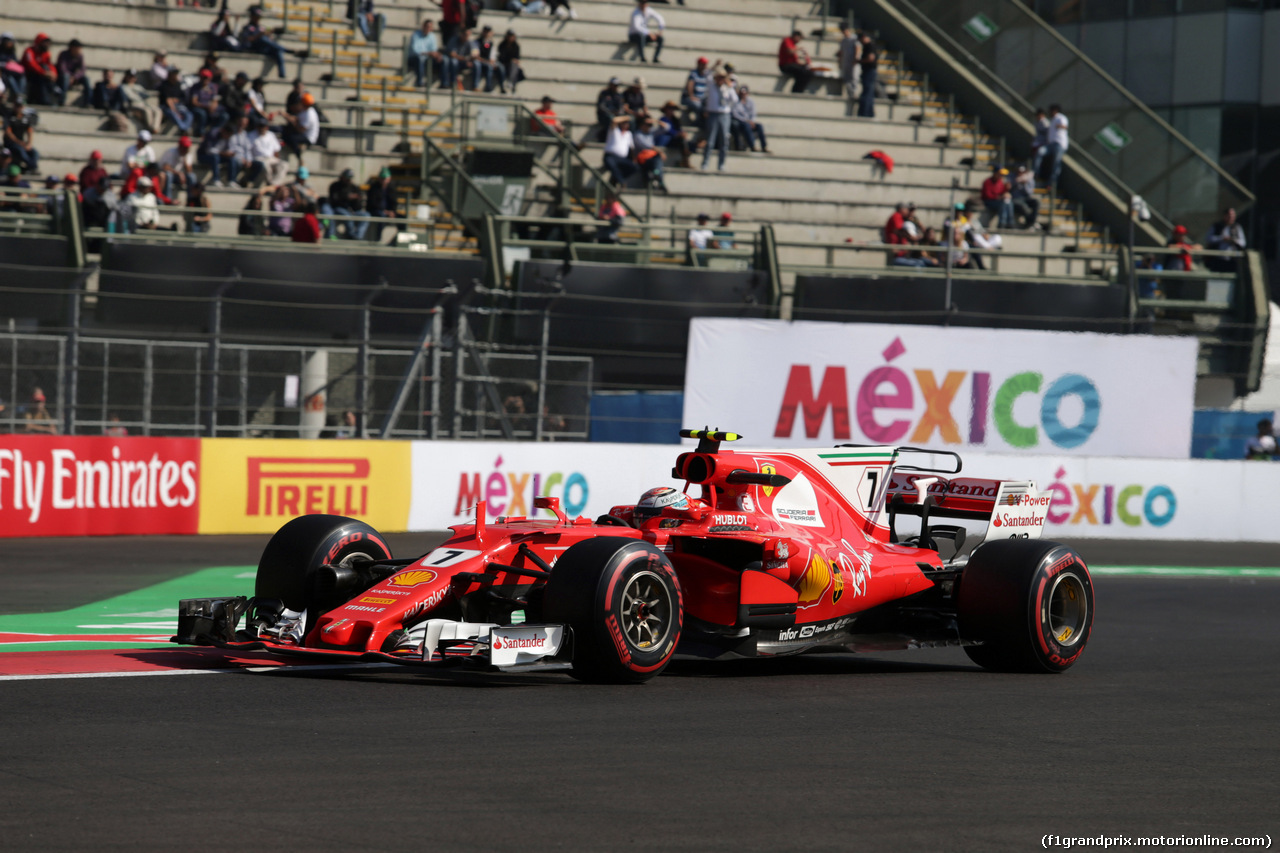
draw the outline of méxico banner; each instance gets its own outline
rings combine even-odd
[[[0,435],[0,537],[196,533],[200,487],[200,441],[196,439],[24,436]]]
[[[711,426],[742,433],[755,446],[793,447],[838,444],[896,444],[997,453],[1186,458],[1190,450],[1197,349],[1195,338],[697,317],[691,323],[685,390],[684,425]]]

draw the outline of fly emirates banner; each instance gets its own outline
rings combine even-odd
[[[685,392],[684,425],[717,427],[743,434],[752,446],[822,446],[842,443],[922,446],[959,451],[1053,455],[1188,458],[1190,449],[1197,347],[1195,338],[722,318],[702,318],[691,321]]]

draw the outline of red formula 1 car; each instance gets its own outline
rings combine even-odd
[[[876,651],[959,644],[974,661],[987,669],[1059,672],[1077,662],[1089,638],[1093,617],[1093,588],[1086,564],[1071,547],[1038,539],[1051,498],[1031,483],[961,478],[958,455],[903,447],[843,446],[823,450],[722,450],[729,433],[685,430],[682,435],[700,440],[696,450],[679,454],[672,476],[687,482],[684,491],[656,488],[640,505],[616,507],[596,520],[567,518],[554,497],[533,502],[555,518],[507,518],[488,525],[482,503],[473,524],[455,526],[453,537],[424,556],[397,560],[377,532],[360,521],[325,514],[294,518],[273,536],[261,557],[254,596],[181,601],[177,643],[434,666],[460,664],[507,671],[561,669],[589,681],[644,681],[660,673],[676,653],[703,658],[776,656],[819,651]],[[937,523],[940,518],[987,522],[986,539],[975,549],[965,550],[966,526]]]

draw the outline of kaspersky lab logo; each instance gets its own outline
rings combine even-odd
[[[248,457],[247,462],[247,491],[246,516],[281,516],[292,517],[305,514],[328,514],[359,517],[367,515],[371,462],[366,458],[266,457]]]
[[[1058,448],[1071,449],[1085,444],[1098,428],[1102,401],[1097,387],[1088,377],[1068,372],[1049,381],[1043,374],[1027,370],[999,378],[987,371],[948,371],[940,380],[933,369],[915,368],[908,373],[891,363],[908,352],[898,337],[882,353],[888,364],[871,369],[859,382],[850,383],[845,366],[825,366],[821,381],[815,389],[812,365],[792,364],[784,391],[773,437],[791,438],[798,415],[802,415],[806,438],[816,439],[830,410],[833,437],[839,441],[853,438],[849,394],[854,390],[854,415],[862,436],[876,444],[892,444],[903,440],[922,445],[934,440],[935,432],[943,444],[986,445],[989,421],[1007,446],[1030,449],[1041,444],[1041,435]],[[1038,400],[1038,420],[1021,422],[1014,412],[1025,395]],[[968,397],[968,424],[957,422],[955,413],[964,397]],[[916,419],[917,402],[924,404],[924,412]]]

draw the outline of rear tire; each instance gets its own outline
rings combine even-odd
[[[682,595],[674,569],[663,553],[647,542],[621,537],[602,537],[573,544],[556,563],[544,591],[544,616],[548,622],[568,624],[573,632],[573,676],[585,682],[640,683],[657,676],[671,660],[679,641],[683,615]]]
[[[1087,566],[1078,553],[1069,546],[1049,541],[1009,539],[985,543],[974,552],[961,577],[957,599],[960,632],[963,640],[983,643],[963,647],[971,660],[988,670],[1021,672],[1062,672],[1077,662],[1089,639],[1094,613],[1094,593]]]
[[[274,534],[264,550],[258,567],[255,585],[255,597],[281,600],[287,608],[296,611],[308,610],[309,622],[313,622],[318,613],[314,592],[314,574],[323,565],[349,563],[358,556],[377,561],[391,560],[391,551],[375,529],[362,521],[335,515],[305,515],[289,521]]]

